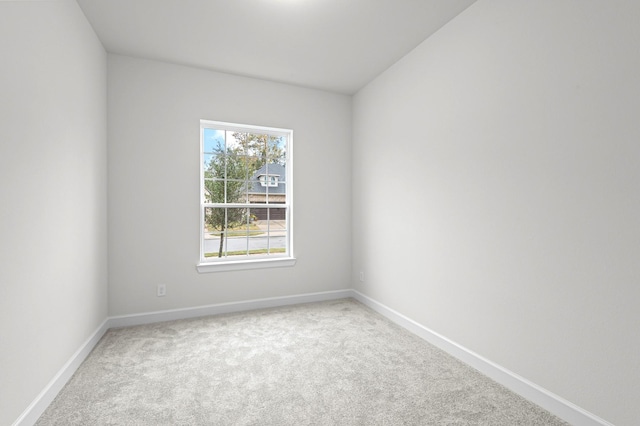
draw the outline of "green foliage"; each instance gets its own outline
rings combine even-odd
[[[243,133],[235,132],[233,136],[239,144],[237,149],[240,154],[247,156],[248,166],[251,174],[259,169],[268,162],[271,163],[285,164],[285,150],[282,145],[280,137],[265,134]]]
[[[242,202],[246,184],[246,179],[249,173],[248,165],[242,156],[233,151],[225,152],[224,148],[219,145],[204,174],[205,180],[205,193],[206,201],[210,203],[226,203]],[[220,208],[207,208],[205,220],[207,224],[214,229],[223,231],[228,227],[235,227],[244,222],[245,216],[244,209],[232,208],[228,209]],[[226,175],[227,180],[223,180]]]

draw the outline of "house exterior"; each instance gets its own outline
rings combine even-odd
[[[286,166],[278,164],[265,164],[253,174],[248,192],[248,199],[250,203],[261,204],[284,204],[286,201]],[[264,208],[251,208],[251,214],[255,216],[258,220],[267,220],[268,209]],[[285,209],[271,209],[268,219],[275,220],[285,220]]]

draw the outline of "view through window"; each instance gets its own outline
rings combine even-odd
[[[201,262],[210,262],[247,261],[291,256],[291,146],[292,130],[234,124],[201,120]]]

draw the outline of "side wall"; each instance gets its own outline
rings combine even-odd
[[[350,175],[351,97],[159,62],[109,54],[108,64],[109,196],[109,233],[110,315],[119,315],[349,288],[350,262]],[[196,270],[199,254],[199,119],[205,119],[294,129],[294,185],[295,221],[294,242],[297,261],[295,267],[200,274]],[[156,297],[157,284],[166,284],[167,296]]]
[[[640,109],[640,5],[630,1],[613,2],[565,0],[480,0],[358,93],[353,105],[353,281],[355,289],[479,354],[616,425],[639,424],[640,295],[640,123],[637,116]],[[365,272],[365,282],[359,282],[359,271]]]
[[[0,2],[0,171],[0,424],[7,425],[15,421],[107,316],[106,113],[106,53],[74,0],[41,2]]]

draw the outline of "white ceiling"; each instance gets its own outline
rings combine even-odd
[[[465,9],[476,0],[77,0],[108,52],[152,59],[348,94],[353,94]]]

